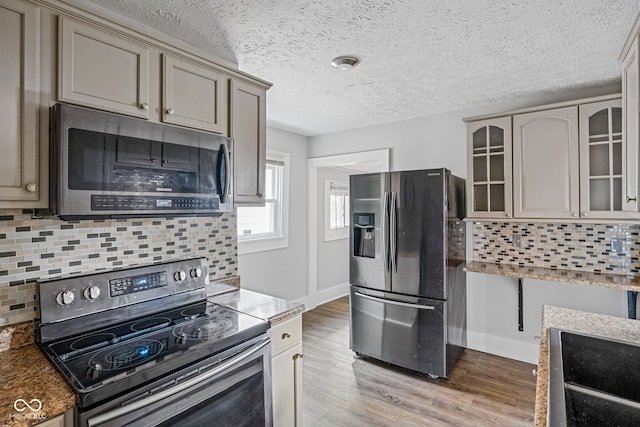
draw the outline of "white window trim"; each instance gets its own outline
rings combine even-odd
[[[349,237],[349,226],[339,229],[331,229],[330,225],[329,204],[330,190],[332,183],[344,184],[344,181],[333,179],[324,179],[324,207],[323,211],[324,221],[324,242],[348,239]],[[349,215],[348,211],[346,214]],[[348,188],[348,181],[347,186]]]
[[[287,248],[289,245],[289,198],[290,154],[285,152],[281,152],[273,150],[267,150],[267,158],[278,161],[284,162],[283,175],[282,202],[281,229],[281,234],[278,236],[267,237],[249,240],[244,240],[238,239],[238,254],[241,255],[280,249]]]

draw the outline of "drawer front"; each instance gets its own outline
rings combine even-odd
[[[302,325],[301,316],[297,316],[283,322],[273,325],[271,329],[272,337],[272,355],[275,355],[281,352],[281,351],[301,342],[302,336]]]

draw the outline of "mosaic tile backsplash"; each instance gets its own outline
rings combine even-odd
[[[473,259],[479,261],[572,270],[630,275],[637,275],[640,271],[640,225],[630,224],[574,224],[552,223],[483,223],[473,223]],[[516,248],[513,244],[515,234],[521,236],[521,246]],[[620,247],[612,251],[612,238],[619,239]]]
[[[0,211],[0,325],[17,323],[37,317],[36,287],[34,281],[79,274],[89,274],[96,271],[109,270],[202,256],[208,258],[210,279],[221,279],[237,275],[237,243],[235,214],[224,214],[219,217],[197,217],[64,221],[53,218],[35,219],[21,211]]]

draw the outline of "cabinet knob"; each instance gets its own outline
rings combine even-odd
[[[536,377],[537,377],[537,371],[538,370],[534,369],[532,371],[533,376]]]
[[[28,183],[26,186],[26,190],[29,192],[33,193],[38,191],[39,187],[38,184],[34,183]]]
[[[166,111],[167,114],[170,115],[174,114],[174,110],[172,108],[168,108]]]
[[[139,105],[140,109],[145,110],[149,110],[149,107],[147,103],[143,103]]]
[[[263,198],[264,197],[262,193],[257,193],[257,197],[259,198]]]
[[[574,217],[578,217],[578,215],[579,214],[575,213],[570,214]]]
[[[281,338],[284,340],[284,339],[292,337],[291,336],[291,334],[287,332],[286,332],[284,333],[283,333]]]
[[[507,211],[505,214],[506,217],[510,217],[510,215]]]
[[[292,357],[294,361],[298,359],[298,358],[302,358],[303,356],[303,354],[302,353],[298,353],[294,355],[292,356],[294,357]]]
[[[629,203],[631,201],[636,201],[637,199],[636,197],[632,197],[626,196],[626,202]]]
[[[588,213],[587,212],[583,212],[582,215],[583,217],[587,217],[588,215]]]

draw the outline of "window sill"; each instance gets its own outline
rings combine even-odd
[[[287,248],[288,246],[288,237],[284,236],[285,237],[274,237],[241,241],[243,240],[238,240],[238,255],[248,254],[273,250]]]
[[[324,240],[325,242],[334,241],[340,240],[349,239],[349,237],[348,233],[345,235],[326,235],[325,233]]]

